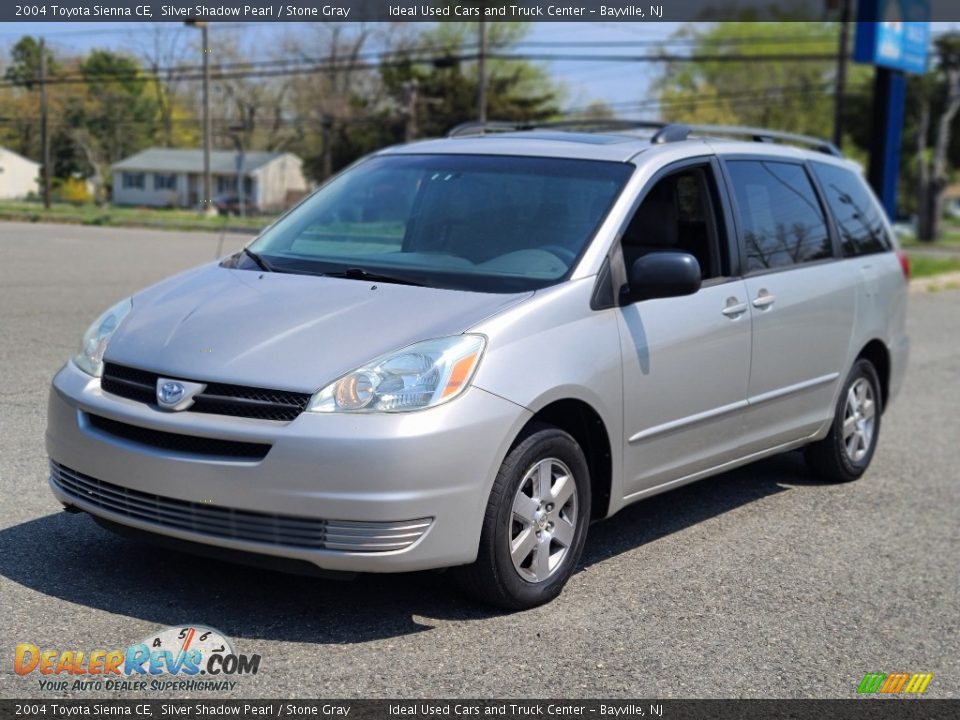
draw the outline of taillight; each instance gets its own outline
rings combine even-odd
[[[900,263],[901,269],[905,279],[909,282],[910,276],[910,265],[909,258],[903,250],[897,250],[897,256]]]

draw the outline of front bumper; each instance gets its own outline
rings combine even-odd
[[[304,414],[288,423],[185,412],[171,413],[102,392],[99,383],[68,362],[53,380],[48,407],[47,450],[51,460],[51,489],[60,501],[115,523],[179,539],[241,551],[307,561],[326,570],[356,572],[398,572],[465,564],[475,560],[487,499],[499,466],[513,439],[531,415],[526,409],[475,387],[454,401],[428,410],[403,414]],[[271,446],[264,458],[229,458],[148,446],[126,437],[113,436],[90,422],[92,416],[150,431]]]

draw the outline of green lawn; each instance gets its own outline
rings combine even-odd
[[[960,258],[920,256],[914,255],[910,255],[910,272],[911,278],[918,278],[927,277],[944,273],[960,271]]]
[[[954,226],[945,230],[942,234],[938,242],[945,245],[960,245],[960,229]]]
[[[41,203],[26,201],[1,201],[0,206],[0,221],[45,222],[110,226],[139,226],[175,230],[219,230],[226,226],[235,229],[243,229],[255,232],[273,220],[273,216],[257,216],[248,218],[230,217],[208,217],[191,210],[146,208],[85,205],[78,206],[65,203],[54,203],[48,211]]]
[[[952,223],[944,223],[942,226],[940,236],[936,242],[929,244],[920,242],[914,237],[901,238],[900,243],[905,247],[926,247],[949,246],[960,246],[960,226]]]

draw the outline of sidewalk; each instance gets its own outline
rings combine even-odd
[[[960,289],[960,271],[955,271],[921,278],[917,278],[910,281],[910,293],[925,292],[936,292],[942,290],[953,290]]]
[[[960,245],[914,244],[902,247],[902,249],[909,255],[920,255],[934,257],[956,257],[960,258]]]

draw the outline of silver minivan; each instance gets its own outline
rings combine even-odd
[[[345,170],[273,224],[240,253],[182,273],[117,303],[89,326],[78,354],[56,374],[50,396],[47,438],[52,493],[70,510],[87,512],[108,528],[199,552],[294,569],[336,573],[393,572],[450,567],[464,587],[486,601],[512,610],[534,606],[556,597],[577,566],[590,524],[636,501],[772,454],[803,448],[813,471],[830,480],[851,481],[865,473],[876,447],[882,412],[900,388],[909,349],[904,330],[908,267],[882,210],[856,167],[823,141],[751,129],[612,123],[603,129],[464,127],[446,138],[385,149]]]

